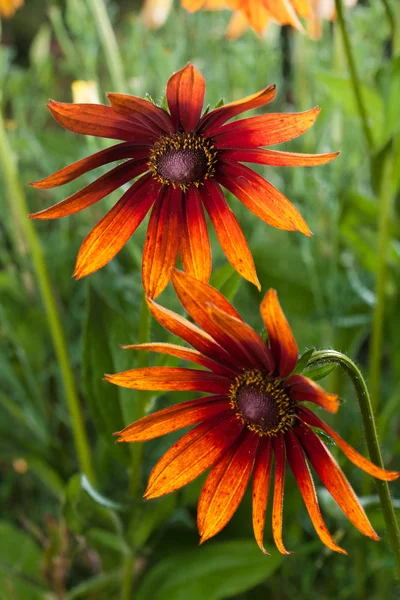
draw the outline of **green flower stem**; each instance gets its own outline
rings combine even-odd
[[[122,92],[127,91],[127,85],[120,53],[112,26],[110,22],[104,0],[88,0],[89,5],[94,17],[95,22],[102,45],[111,81],[115,91]]]
[[[81,59],[73,43],[70,38],[65,26],[60,8],[55,5],[51,5],[48,9],[48,15],[56,38],[72,72],[78,72],[81,67]]]
[[[380,183],[379,206],[378,239],[378,265],[375,292],[376,301],[373,316],[370,350],[369,383],[373,408],[376,410],[379,403],[381,375],[383,331],[384,325],[385,299],[385,294],[387,270],[387,258],[394,199],[393,186],[393,155],[390,148],[383,159],[382,171]]]
[[[391,29],[392,35],[392,37],[394,40],[396,27],[395,18],[389,0],[382,0],[386,13],[387,18]]]
[[[134,577],[134,564],[135,556],[131,553],[127,553],[124,559],[122,577],[122,581],[120,597],[121,600],[132,600],[132,588]]]
[[[7,136],[2,115],[0,115],[0,163],[3,169],[8,192],[10,208],[18,227],[21,229],[29,247],[46,315],[60,370],[68,408],[70,413],[76,452],[82,470],[91,482],[95,482],[95,476],[92,464],[90,449],[80,405],[69,360],[67,347],[60,318],[52,291],[47,268],[40,243],[32,223],[27,217],[28,209],[23,191],[19,182],[19,177],[14,155]]]
[[[364,134],[369,151],[371,154],[374,146],[373,139],[368,122],[368,118],[364,102],[362,95],[360,81],[357,72],[349,37],[344,19],[343,0],[335,0],[335,4],[337,13],[337,21],[342,35],[344,48],[346,56],[356,102],[361,121]]]
[[[341,366],[350,378],[356,391],[364,427],[367,445],[371,460],[377,465],[384,468],[372,406],[370,396],[364,379],[361,372],[352,360],[345,355],[334,350],[324,350],[315,352],[310,359],[309,365],[333,363]],[[375,479],[380,502],[385,521],[386,527],[396,566],[397,575],[400,580],[400,532],[391,498],[388,482]]]

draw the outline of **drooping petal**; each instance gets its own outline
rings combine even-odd
[[[233,342],[239,345],[240,354],[245,353],[248,358],[250,364],[265,369],[271,373],[274,371],[274,361],[270,350],[263,339],[248,325],[244,322],[220,310],[211,304],[208,304],[209,315],[214,322],[224,331],[228,334]]]
[[[245,238],[234,214],[231,210],[219,185],[212,179],[207,179],[200,191],[201,198],[208,213],[217,234],[221,246],[229,261],[237,272],[243,277],[255,285],[260,291],[261,287],[257,275],[253,259]]]
[[[179,489],[196,478],[219,459],[238,438],[244,427],[235,415],[225,416],[220,415],[202,423],[187,433],[167,451],[154,467],[150,475],[145,495],[146,499],[158,497]]]
[[[265,7],[270,13],[272,18],[282,25],[290,25],[298,30],[302,30],[303,28],[298,18],[295,10],[291,1],[292,0],[279,0],[278,2],[275,0],[262,0]]]
[[[145,145],[154,142],[160,135],[151,128],[145,128],[133,120],[117,114],[111,107],[97,104],[84,104],[62,103],[51,100],[48,105],[49,110],[51,111],[54,118],[65,128],[76,133],[81,134],[113,139],[139,142]]]
[[[212,136],[212,133],[233,117],[243,113],[260,107],[270,103],[276,96],[276,85],[271,85],[256,93],[240,100],[232,102],[211,111],[202,117],[199,129],[203,132],[205,136]]]
[[[149,175],[145,175],[134,183],[115,205],[91,231],[85,239],[78,253],[74,275],[78,279],[96,271],[109,262],[120,250],[143,220],[154,201],[159,186]]]
[[[277,151],[259,148],[255,149],[241,149],[223,150],[219,152],[219,160],[236,161],[250,163],[262,164],[270,166],[289,167],[295,166],[302,167],[307,167],[325,164],[330,162],[338,156],[339,152],[323,154],[308,154],[288,152]]]
[[[229,377],[235,378],[236,374],[233,370],[229,369],[218,362],[204,355],[197,351],[174,344],[164,343],[146,343],[142,344],[138,344],[126,345],[120,346],[124,349],[143,350],[160,353],[190,361],[200,365],[216,373]]]
[[[208,334],[186,319],[175,313],[159,305],[150,299],[147,300],[150,311],[155,319],[166,329],[175,335],[179,337],[194,347],[201,353],[208,356],[213,359],[230,368],[234,366],[228,353],[211,338]]]
[[[114,374],[105,374],[105,380],[116,385],[126,388],[141,390],[155,390],[160,391],[164,390],[175,391],[191,391],[208,392],[218,394],[224,394],[228,392],[232,381],[223,376],[206,371],[176,367],[144,367],[129,370]]]
[[[108,93],[107,96],[114,111],[124,116],[137,119],[144,127],[150,126],[151,128],[159,131],[161,136],[162,133],[173,133],[174,129],[171,119],[167,112],[163,109],[144,99],[126,94]]]
[[[379,537],[373,529],[363,509],[360,504],[354,491],[334,458],[328,449],[321,441],[316,434],[303,423],[300,423],[294,430],[302,445],[305,450],[311,464],[325,486],[347,517],[360,532],[369,537],[375,540],[379,540]]]
[[[222,458],[213,466],[204,484],[199,498],[197,516],[198,529],[201,537],[200,544],[216,535],[230,520],[236,511],[245,493],[253,467],[259,436],[250,431],[245,431]]]
[[[204,4],[206,0],[182,0],[181,2],[183,7],[190,12],[195,12],[201,8]]]
[[[255,538],[258,545],[264,554],[268,554],[263,545],[263,541],[265,518],[268,500],[270,482],[272,455],[272,446],[270,437],[263,436],[260,441],[254,465],[252,493],[253,499],[252,519]]]
[[[180,233],[180,252],[184,271],[195,278],[207,284],[210,277],[212,265],[211,252],[207,226],[201,201],[199,191],[191,186],[188,191],[184,194],[182,206],[182,227]]]
[[[249,209],[260,218],[269,224],[279,229],[294,231],[299,231],[308,236],[312,234],[300,213],[286,197],[261,176],[247,167],[238,163],[230,163],[220,161],[218,165],[216,176],[217,181],[227,189],[246,205]]]
[[[260,311],[268,333],[271,350],[276,362],[278,366],[278,373],[281,378],[285,378],[292,372],[296,365],[298,358],[298,348],[289,324],[282,310],[275,290],[270,289],[265,296],[261,304]]]
[[[290,388],[291,396],[298,402],[306,401],[314,403],[330,413],[336,413],[339,407],[338,395],[326,392],[319,384],[308,378],[301,375],[295,374],[286,381],[285,386],[286,387]]]
[[[275,469],[274,490],[272,514],[272,529],[274,541],[279,551],[283,554],[292,554],[286,550],[283,544],[282,537],[283,503],[285,471],[285,463],[286,459],[285,452],[285,446],[283,436],[273,438],[273,445],[275,457]]]
[[[338,546],[333,539],[326,526],[319,508],[318,500],[309,467],[304,457],[301,446],[295,434],[290,430],[285,436],[287,456],[290,467],[295,477],[305,504],[311,520],[319,537],[324,544],[332,550],[344,554],[348,553]]]
[[[145,291],[148,297],[155,298],[163,291],[168,284],[178,256],[181,221],[181,199],[182,193],[179,187],[175,189],[171,186],[163,186],[159,196],[155,204],[150,218],[143,252],[142,265],[142,278]]]
[[[230,148],[235,149],[244,148],[255,148],[261,146],[268,146],[282,143],[294,139],[309,129],[314,123],[320,111],[318,106],[310,110],[300,113],[271,113],[240,120],[225,125],[221,127],[213,133],[213,139],[217,149]]]
[[[364,471],[380,480],[388,481],[392,481],[396,479],[400,476],[400,473],[395,471],[389,471],[374,464],[359,453],[351,446],[338,434],[330,427],[310,410],[305,407],[299,407],[298,412],[298,416],[304,423],[320,429],[330,436],[344,453],[351,462]]]
[[[105,197],[129,181],[142,174],[148,170],[147,162],[147,158],[139,160],[130,160],[116,167],[109,172],[105,174],[92,183],[77,192],[53,206],[30,215],[29,218],[40,219],[54,219],[64,217],[68,215],[74,214],[92,205]]]
[[[230,412],[230,408],[229,401],[223,396],[211,396],[213,397],[202,398],[174,405],[144,417],[120,431],[112,434],[119,437],[118,442],[139,442],[153,439],[180,429],[212,418],[217,415]]]
[[[70,182],[82,175],[92,170],[118,160],[133,158],[137,159],[144,158],[149,155],[149,149],[145,146],[139,146],[131,142],[123,142],[121,143],[96,153],[63,168],[42,180],[30,183],[31,186],[41,189],[48,189],[60,186]]]
[[[171,115],[172,121],[176,129],[182,129],[187,133],[192,132],[196,127],[200,118],[204,102],[205,88],[205,81],[202,75],[191,63],[171,76],[167,84],[166,96]]]

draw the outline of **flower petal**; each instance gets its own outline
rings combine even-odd
[[[145,146],[139,146],[131,142],[123,142],[121,143],[96,153],[63,168],[42,180],[30,183],[31,186],[41,189],[48,189],[60,186],[70,182],[82,175],[92,170],[118,160],[130,158],[140,159],[149,155],[149,149]]]
[[[311,429],[301,422],[294,430],[302,445],[305,450],[311,464],[327,489],[347,517],[360,532],[369,537],[375,540],[379,540],[379,537],[373,529],[363,509],[360,504],[354,491],[334,458],[328,449]]]
[[[261,176],[247,167],[238,163],[230,163],[220,161],[218,165],[216,176],[217,181],[233,194],[237,196],[249,209],[260,218],[269,224],[277,228],[292,231],[298,231],[310,237],[311,233],[305,221],[293,204],[279,191]]]
[[[270,103],[276,96],[276,85],[271,85],[256,93],[240,100],[229,103],[211,111],[202,117],[200,124],[200,130],[203,132],[205,136],[212,136],[212,132],[216,130],[229,120],[238,115],[243,113],[260,107]]]
[[[187,133],[192,132],[196,127],[200,118],[204,102],[205,88],[205,81],[202,75],[191,63],[170,77],[167,84],[166,96],[171,115],[172,121],[176,129],[182,129]]]
[[[166,329],[175,335],[187,342],[195,348],[202,354],[206,355],[229,368],[233,367],[231,359],[227,352],[212,339],[208,334],[186,319],[167,309],[159,305],[150,299],[147,299],[148,306],[154,318]]]
[[[130,141],[135,140],[145,145],[154,142],[158,136],[152,129],[143,127],[133,120],[118,115],[111,107],[97,104],[85,104],[63,103],[51,100],[49,104],[47,105],[53,116],[63,127],[78,134],[91,135],[99,137]]]
[[[275,290],[270,289],[265,296],[260,306],[261,315],[267,329],[271,350],[278,366],[278,371],[280,378],[285,378],[291,373],[297,364],[298,356],[298,349],[289,324],[282,310]]]
[[[259,146],[268,146],[282,143],[294,139],[309,129],[314,123],[320,111],[318,107],[312,109],[301,113],[271,113],[240,120],[227,124],[223,126],[213,133],[213,139],[217,149],[230,148],[255,148]]]
[[[220,415],[202,423],[187,433],[167,451],[154,467],[150,475],[145,497],[146,499],[158,497],[179,489],[196,478],[219,459],[238,438],[245,426],[232,414],[227,417]]]
[[[125,388],[141,390],[155,390],[159,391],[166,390],[208,392],[218,394],[224,394],[228,392],[231,382],[228,378],[206,371],[176,367],[143,367],[129,370],[111,375],[106,373],[105,378],[106,381]]]
[[[92,205],[105,197],[129,181],[142,174],[148,170],[147,162],[147,158],[139,160],[130,160],[116,167],[99,178],[95,181],[57,204],[33,214],[29,215],[29,218],[40,219],[54,219],[64,217],[68,215],[74,214]]]
[[[144,175],[130,187],[115,205],[91,231],[85,239],[78,253],[74,275],[78,279],[96,271],[105,265],[119,252],[142,221],[151,207],[159,185],[148,175]]]
[[[319,537],[324,544],[332,550],[344,554],[348,553],[335,543],[324,522],[320,511],[315,489],[310,470],[303,454],[300,443],[293,432],[289,431],[285,436],[287,456],[290,467],[295,477],[305,504],[311,520]]]
[[[219,152],[219,156],[220,160],[235,161],[250,163],[262,164],[270,166],[291,167],[295,166],[302,167],[307,167],[325,164],[330,162],[337,157],[340,153],[336,152],[324,154],[308,154],[277,151],[258,148],[254,149],[241,149],[223,150]]]
[[[272,456],[272,449],[271,438],[264,436],[260,440],[255,461],[253,475],[253,493],[252,491],[253,500],[252,519],[255,538],[258,545],[264,554],[268,554],[263,545],[263,540],[265,520],[269,491]]]
[[[300,419],[305,423],[313,427],[317,427],[331,437],[351,462],[364,471],[380,480],[388,481],[392,481],[396,479],[400,476],[400,473],[395,471],[389,471],[377,466],[360,454],[329,426],[311,411],[305,407],[299,407],[297,414]]]
[[[198,529],[201,536],[200,544],[214,536],[228,523],[237,509],[244,495],[249,481],[253,466],[259,438],[255,433],[246,430],[237,440],[228,451],[212,468],[204,484],[199,498],[197,516]]]
[[[285,387],[291,388],[290,389],[293,399],[300,402],[306,401],[314,403],[330,413],[336,413],[339,407],[338,395],[326,392],[321,386],[312,380],[301,375],[295,374],[285,382]]]
[[[289,0],[279,0],[279,3],[275,0],[262,0],[265,7],[270,14],[272,18],[282,25],[290,25],[295,28],[299,30],[304,30],[298,18],[295,10],[291,1]]]
[[[225,412],[227,414],[230,410],[230,406],[229,401],[223,396],[213,396],[177,404],[146,416],[113,435],[120,436],[117,442],[140,442],[156,438],[180,429],[200,422]]]
[[[215,183],[212,179],[207,179],[204,184],[200,192],[202,200],[211,220],[217,234],[221,246],[229,261],[237,272],[243,277],[255,285],[261,290],[253,259],[242,231],[234,214],[231,210],[219,185]]]
[[[182,227],[180,235],[180,252],[184,271],[198,280],[207,283],[210,277],[212,265],[210,244],[208,234],[208,230],[200,197],[199,191],[191,186],[186,194],[184,195],[182,209]]]
[[[179,188],[174,189],[170,186],[163,186],[153,208],[148,226],[142,261],[142,278],[145,291],[148,297],[155,298],[163,291],[168,284],[178,256],[181,221],[181,197],[182,193]]]
[[[284,488],[285,468],[285,446],[283,436],[273,438],[273,445],[275,457],[275,469],[274,492],[272,514],[272,528],[274,541],[279,551],[283,554],[292,554],[284,548],[282,537],[282,527],[283,505]]]
[[[235,378],[237,374],[232,370],[231,370],[217,362],[195,350],[189,349],[178,345],[166,343],[146,343],[142,344],[125,345],[121,346],[124,349],[143,350],[147,350],[152,352],[156,352],[176,357],[196,363],[218,374]]]
[[[149,127],[160,134],[165,133],[173,133],[174,129],[170,116],[165,110],[144,99],[126,94],[108,93],[107,96],[114,111],[124,116],[137,119],[145,128]]]

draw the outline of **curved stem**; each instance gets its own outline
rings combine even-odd
[[[370,154],[372,152],[374,146],[373,139],[368,122],[368,118],[361,90],[361,86],[357,72],[349,37],[344,19],[343,0],[335,0],[338,24],[342,35],[344,48],[348,64],[356,102],[361,121],[364,134]]]
[[[378,436],[369,392],[361,372],[352,360],[345,355],[334,350],[325,350],[321,351],[317,351],[311,356],[308,365],[334,363],[339,365],[343,368],[350,378],[356,391],[365,432],[366,440],[371,460],[380,467],[384,468],[383,462],[378,440]],[[375,479],[381,506],[385,521],[386,528],[396,565],[397,575],[400,580],[400,532],[391,498],[388,482]]]
[[[7,136],[2,115],[0,115],[0,163],[3,169],[8,192],[8,196],[11,210],[18,225],[22,230],[30,251],[37,280],[58,362],[65,393],[67,404],[71,418],[74,439],[76,451],[81,468],[90,481],[94,482],[95,476],[92,465],[90,449],[80,405],[69,360],[66,342],[55,299],[52,291],[48,272],[41,245],[32,223],[27,217],[28,209],[23,191],[19,182],[19,177],[12,149]]]
[[[394,38],[396,26],[395,19],[389,0],[382,0],[386,13],[386,14],[392,34],[392,38]]]

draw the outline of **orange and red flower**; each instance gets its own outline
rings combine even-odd
[[[111,106],[92,104],[68,104],[51,101],[49,107],[56,120],[66,128],[77,133],[121,140],[121,143],[79,161],[32,185],[38,188],[51,188],[63,185],[100,166],[119,160],[125,161],[97,180],[54,206],[30,216],[37,219],[54,219],[75,213],[95,203],[123,185],[138,177],[116,204],[92,230],[83,242],[77,258],[75,277],[80,278],[101,268],[119,252],[153,206],[144,247],[142,269],[143,284],[147,295],[154,298],[166,287],[180,251],[184,271],[207,283],[211,270],[211,254],[204,208],[208,213],[225,254],[235,269],[245,278],[259,286],[252,257],[240,227],[223,194],[221,185],[238,197],[257,216],[277,228],[311,234],[304,220],[286,197],[258,174],[241,163],[254,163],[275,166],[307,166],[328,163],[337,153],[316,155],[282,152],[260,148],[291,140],[311,127],[319,113],[318,107],[302,113],[270,113],[228,123],[234,116],[270,103],[275,98],[275,86],[270,86],[256,94],[205,113],[201,117],[206,84],[199,71],[190,64],[169,78],[166,95],[170,113],[146,100],[123,94],[108,94]]]
[[[282,541],[282,511],[286,458],[297,482],[310,517],[322,542],[335,551],[345,553],[332,538],[322,518],[308,462],[312,465],[324,485],[351,522],[364,534],[375,540],[379,539],[371,525],[352,488],[331,453],[314,430],[318,429],[329,435],[353,463],[376,478],[389,481],[396,479],[400,473],[383,470],[362,456],[303,403],[308,402],[334,414],[339,408],[337,396],[326,392],[313,380],[294,372],[298,359],[297,346],[274,290],[269,290],[261,305],[261,314],[268,333],[269,344],[244,322],[232,305],[215,289],[179,271],[174,271],[172,278],[176,292],[183,306],[198,326],[149,300],[149,309],[161,325],[190,344],[194,349],[163,343],[150,343],[126,347],[170,355],[191,361],[207,370],[165,367],[140,368],[106,376],[107,380],[123,387],[144,390],[173,390],[207,392],[213,395],[182,403],[144,417],[116,434],[119,442],[143,442],[191,425],[196,425],[168,450],[152,470],[145,495],[147,499],[161,496],[179,489],[211,467],[200,496],[198,506],[198,526],[202,542],[218,533],[229,521],[238,507],[252,476],[253,524],[256,541],[263,551],[263,535],[273,457],[275,462],[272,519],[273,538],[280,552],[287,553]]]

